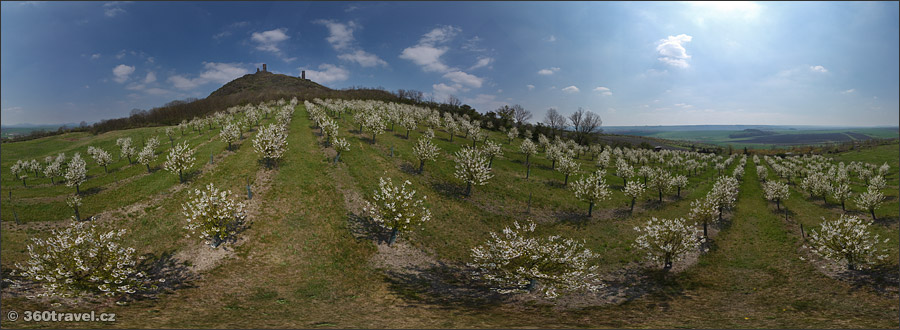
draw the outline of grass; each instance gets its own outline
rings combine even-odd
[[[373,146],[369,134],[359,134],[349,116],[338,120],[341,136],[347,137],[352,149],[342,154],[340,164],[332,164],[301,105],[289,127],[288,150],[276,169],[266,172],[259,163],[248,138],[235,150],[173,192],[178,183],[171,173],[154,173],[85,198],[85,214],[148,200],[158,201],[142,212],[116,217],[116,225],[130,229],[127,240],[143,254],[155,256],[199,247],[199,241],[183,238],[181,206],[190,190],[211,183],[245,197],[245,177],[255,177],[262,171],[273,178],[269,190],[255,192],[254,200],[261,203],[250,227],[240,234],[248,239],[227,258],[186,287],[152,300],[140,300],[123,307],[110,304],[67,306],[52,309],[79,311],[87,309],[116,312],[119,321],[113,324],[15,323],[32,327],[141,327],[192,328],[196,327],[389,328],[583,327],[792,328],[849,327],[897,328],[898,299],[824,276],[808,261],[800,260],[802,240],[794,228],[796,222],[815,229],[822,216],[834,216],[841,206],[823,205],[794,190],[786,205],[795,215],[786,223],[763,198],[752,161],[748,161],[737,204],[729,225],[722,227],[711,250],[686,271],[652,280],[660,287],[643,297],[620,305],[560,310],[545,305],[436,300],[423,290],[430,282],[396,283],[370,263],[378,248],[369,240],[354,238],[347,224],[358,209],[345,203],[345,194],[371,196],[381,175],[411,181],[418,193],[426,196],[434,218],[420,229],[401,236],[400,240],[450,264],[467,262],[470,248],[486,241],[489,231],[498,231],[516,221],[534,220],[541,234],[555,234],[585,240],[585,245],[602,256],[598,262],[603,272],[618,269],[640,258],[630,247],[635,235],[632,227],[652,217],[685,217],[691,200],[705,196],[717,174],[712,168],[694,177],[680,199],[668,194],[662,204],[655,202],[656,194],[648,192],[637,204],[634,215],[627,214],[628,201],[620,192],[622,180],[608,171],[606,178],[615,196],[595,206],[593,218],[586,218],[587,206],[562,185],[563,178],[541,155],[534,155],[531,177],[526,180],[518,139],[508,146],[505,137],[492,131],[489,138],[504,143],[504,156],[493,161],[495,175],[486,186],[475,187],[471,197],[460,196],[465,185],[453,177],[454,163],[446,156],[472,142],[458,136],[447,142],[447,132],[437,131],[435,141],[442,151],[439,161],[426,163],[423,175],[413,173],[418,164],[410,149],[422,133],[414,130],[407,141],[404,129],[379,135]],[[17,159],[86,148],[88,144],[113,143],[119,137],[153,134],[154,129],[113,132],[95,137],[70,134],[4,145],[1,164],[6,166]],[[15,226],[3,211],[2,266],[4,272],[23,257],[26,238],[46,232],[36,225]],[[836,155],[843,161],[854,159],[881,164],[883,159],[893,166],[887,195],[896,196],[897,146]],[[26,187],[4,175],[3,190],[12,189],[15,197],[45,198],[71,193],[64,187]],[[146,172],[143,167],[117,163],[117,171],[105,175],[88,159],[94,181],[103,186]],[[36,201],[16,208],[31,217],[55,224],[66,214]],[[896,202],[877,211],[887,221],[876,230],[890,237],[898,236]],[[4,295],[4,309],[51,309],[32,300]],[[197,151],[198,169],[208,160],[209,149],[219,154],[225,145],[215,138]],[[593,160],[579,159],[582,170],[594,170]],[[194,147],[212,135],[188,137]],[[891,260],[896,264],[898,256],[894,245]]]

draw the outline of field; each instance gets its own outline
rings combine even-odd
[[[849,274],[835,271],[832,264],[814,257],[805,247],[805,234],[841,214],[840,204],[813,197],[792,184],[790,197],[782,204],[790,211],[788,220],[766,199],[753,161],[748,158],[735,206],[720,224],[712,226],[709,252],[696,253],[667,273],[646,262],[633,244],[638,234],[633,228],[653,218],[687,217],[691,202],[708,194],[719,174],[711,165],[688,177],[688,185],[677,194],[645,192],[629,213],[630,199],[621,192],[624,183],[611,163],[603,178],[613,193],[587,216],[588,203],[577,200],[568,185],[599,167],[589,154],[576,158],[582,172],[566,179],[541,152],[531,156],[531,173],[526,180],[525,157],[519,150],[522,137],[510,141],[502,132],[483,129],[488,139],[502,144],[503,155],[492,160],[493,179],[464,197],[465,183],[455,178],[453,154],[474,141],[436,127],[433,141],[441,150],[436,162],[426,162],[422,174],[411,149],[427,128],[424,122],[408,134],[399,124],[374,138],[349,113],[333,118],[351,147],[334,163],[335,150],[325,141],[303,104],[297,106],[287,130],[287,151],[274,169],[265,168],[252,148],[253,130],[230,150],[219,137],[220,127],[174,134],[175,143],[188,142],[196,158],[185,184],[160,166],[171,145],[162,128],[144,128],[99,134],[72,133],[3,145],[0,247],[2,276],[25,284],[15,286],[4,280],[2,316],[11,311],[39,310],[116,312],[117,321],[112,323],[21,323],[3,318],[2,327],[127,328],[519,328],[523,327],[708,328],[898,328],[898,280],[900,206],[898,188],[900,145],[894,144],[834,155],[833,161],[888,164],[886,202],[877,208],[873,231],[891,240],[878,245],[888,250],[888,261],[875,271]],[[26,259],[28,238],[47,236],[51,228],[61,228],[73,214],[64,201],[75,189],[32,174],[23,182],[8,172],[17,160],[43,159],[61,153],[81,152],[88,164],[88,179],[81,187],[84,203],[79,214],[105,226],[128,229],[125,242],[135,247],[151,277],[166,278],[165,290],[121,304],[100,296],[77,299],[29,298],[35,286],[10,273]],[[525,221],[535,221],[538,235],[557,235],[578,240],[601,257],[595,263],[606,287],[599,292],[549,300],[529,294],[500,295],[470,277],[471,249],[487,241],[492,233]],[[182,206],[192,191],[211,183],[235,193],[247,206],[249,225],[237,234],[237,241],[214,249],[185,236]],[[363,210],[384,176],[398,183],[408,179],[432,213],[432,219],[388,247],[385,232],[371,225]],[[143,165],[117,159],[106,171],[86,155],[87,146],[98,146],[117,155],[116,139],[130,136],[138,146],[154,135],[160,138],[159,154],[149,173]],[[725,141],[729,131],[655,133],[650,137],[713,140],[738,146],[740,141]],[[847,213],[867,218],[868,212],[850,206]],[[864,135],[890,134],[875,130],[857,130]],[[802,131],[817,134],[841,133],[829,131]],[[768,180],[779,179],[770,167]],[[733,173],[737,160],[723,171]],[[247,200],[248,181],[254,197]],[[270,115],[261,124],[276,122]]]
[[[633,127],[616,127],[605,129],[611,133],[642,136],[713,144],[722,146],[731,145],[737,148],[745,147],[759,149],[800,145],[815,145],[848,142],[875,138],[886,139],[896,138],[900,136],[896,127],[872,128],[826,128],[804,127],[798,128],[774,126],[770,127],[762,126],[753,126],[771,134],[762,136],[734,137],[730,136],[745,130],[741,127],[731,128],[727,126],[718,126],[707,129],[702,127],[692,128],[687,126],[670,128],[665,126],[651,128]]]

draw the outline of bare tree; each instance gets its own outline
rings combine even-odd
[[[519,104],[514,104],[512,108],[514,112],[514,116],[517,124],[520,126],[525,123],[533,117],[532,113]]]
[[[569,120],[573,126],[574,131],[579,132],[583,122],[585,115],[585,110],[581,107],[579,107],[577,111],[572,114],[568,117]]]
[[[552,129],[557,130],[561,130],[565,127],[566,123],[566,118],[558,113],[557,108],[549,108],[545,116],[544,123],[548,125]]]
[[[453,107],[458,107],[462,105],[462,103],[460,99],[454,95],[448,95],[446,103],[449,105]]]
[[[594,114],[593,112],[587,111],[583,116],[580,121],[580,126],[577,128],[579,143],[583,143],[587,137],[599,131],[599,127],[602,125],[602,121],[599,115]]]

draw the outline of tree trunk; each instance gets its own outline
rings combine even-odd
[[[146,164],[146,166],[148,173],[151,173],[151,170],[149,164],[150,163]]]
[[[490,156],[492,157],[489,160],[489,168],[492,168],[492,162],[494,158],[494,156]]]
[[[564,184],[564,186],[567,185],[567,181],[569,176],[569,174],[566,174]]]
[[[105,172],[108,173],[108,170],[107,165],[104,165]]]
[[[871,208],[870,210],[871,216],[872,214],[873,221],[876,221],[877,219],[874,212],[874,208]]]
[[[846,212],[845,205],[845,201],[843,200],[841,200],[842,211]]]
[[[410,130],[408,128],[406,135],[406,139],[409,139]]]
[[[388,242],[388,246],[392,246],[392,244],[396,241],[398,234],[398,229],[394,228],[393,228],[391,232],[391,234],[390,238]]]
[[[473,142],[472,147],[475,147],[476,145],[477,140],[474,138],[473,137]]]
[[[631,202],[630,211],[632,214],[633,212],[634,207],[636,200],[637,199],[633,197]]]
[[[526,178],[527,180],[530,176],[530,164],[527,164],[526,174]]]
[[[595,203],[591,202],[589,204],[589,210],[588,217],[591,217],[592,215],[592,209],[594,204]]]
[[[661,204],[662,200],[662,189],[660,188],[658,189],[659,195],[659,201]]]
[[[372,143],[374,146],[375,142],[376,134],[373,132]]]
[[[423,171],[424,165],[425,160],[420,160],[420,166],[418,170],[418,172],[420,175]]]
[[[704,238],[707,238],[708,236],[708,224],[706,220],[704,220],[703,225],[703,232]]]
[[[551,169],[554,169],[555,171],[555,166],[556,160],[555,158],[552,162]]]
[[[80,194],[80,185],[76,185],[76,194]]]
[[[184,181],[182,171],[183,170],[179,170],[179,180],[182,184]]]
[[[78,207],[74,208],[75,216],[76,217],[76,221],[80,221],[81,219],[78,208],[76,208]]]
[[[680,192],[681,188],[679,185],[677,188],[677,197],[680,197]]]
[[[465,194],[466,196],[470,196],[471,192],[471,183],[467,182],[467,185]]]

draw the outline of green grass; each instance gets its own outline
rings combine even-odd
[[[342,154],[341,163],[332,164],[301,105],[289,127],[288,150],[276,169],[269,172],[272,182],[269,191],[256,191],[252,202],[261,203],[250,227],[239,235],[248,239],[231,256],[184,288],[152,300],[137,301],[125,306],[87,305],[52,308],[21,297],[4,297],[4,308],[116,311],[119,321],[114,324],[29,323],[35,327],[156,327],[177,328],[210,327],[375,328],[655,327],[796,328],[850,327],[897,328],[898,299],[824,276],[810,262],[799,259],[803,252],[796,223],[815,230],[822,217],[837,216],[840,205],[826,205],[795,190],[786,205],[794,213],[787,223],[763,197],[752,161],[748,162],[737,205],[729,221],[715,238],[712,250],[684,272],[651,280],[658,288],[635,300],[619,305],[563,310],[532,304],[498,304],[464,299],[457,301],[436,299],[427,289],[432,284],[424,279],[396,282],[370,263],[378,248],[370,240],[353,237],[347,224],[359,205],[345,205],[345,194],[357,193],[370,198],[381,176],[411,181],[418,193],[425,196],[434,218],[420,228],[399,239],[451,265],[467,262],[471,248],[515,221],[537,221],[539,234],[556,234],[581,240],[601,256],[597,263],[603,271],[617,270],[641,258],[631,247],[636,234],[632,228],[652,217],[685,217],[691,200],[705,196],[717,174],[712,168],[694,177],[680,199],[668,194],[662,204],[655,202],[656,194],[649,191],[637,204],[634,215],[627,214],[628,200],[621,192],[622,180],[609,169],[606,178],[614,192],[612,198],[595,206],[593,218],[587,218],[587,204],[577,200],[543,155],[534,155],[531,176],[527,181],[518,139],[510,145],[498,132],[490,132],[490,139],[503,143],[503,157],[493,160],[494,176],[486,186],[475,186],[471,197],[460,196],[465,184],[453,177],[454,162],[446,156],[473,142],[458,136],[447,142],[447,133],[438,129],[435,140],[443,153],[437,162],[427,162],[423,175],[413,173],[418,166],[411,149],[424,127],[404,139],[405,129],[379,135],[373,146],[369,134],[358,134],[350,116],[338,120],[341,136],[347,137],[352,149]],[[248,138],[209,169],[198,173],[177,192],[171,190],[178,184],[175,176],[162,170],[86,197],[84,215],[154,199],[143,212],[118,216],[114,225],[128,228],[127,242],[139,247],[137,252],[155,257],[200,246],[200,241],[184,238],[181,206],[192,189],[212,183],[245,199],[245,177],[255,177],[263,170]],[[68,186],[24,187],[4,172],[2,210],[10,209],[5,191],[12,189],[18,212],[32,223],[17,227],[3,211],[2,264],[4,271],[23,260],[26,238],[46,234],[43,224],[59,223],[70,212],[65,206],[39,200],[72,193]],[[76,133],[4,145],[1,164],[6,167],[19,158],[35,158],[61,151],[85,150],[88,145],[101,145],[113,152],[116,137],[161,134],[162,150],[168,150],[167,140],[157,128],[113,132],[94,137]],[[893,166],[887,195],[897,197],[897,145],[835,155],[841,161],[860,160]],[[143,167],[118,162],[108,175],[87,159],[94,184],[104,186],[147,172]],[[875,230],[884,236],[897,237],[897,198],[877,211],[884,220]],[[207,162],[209,152],[221,153],[225,145],[215,137],[196,152],[198,170]],[[212,136],[193,133],[186,137],[194,147]],[[578,159],[583,172],[597,168],[590,159]],[[895,268],[898,257],[896,244],[889,247]]]

